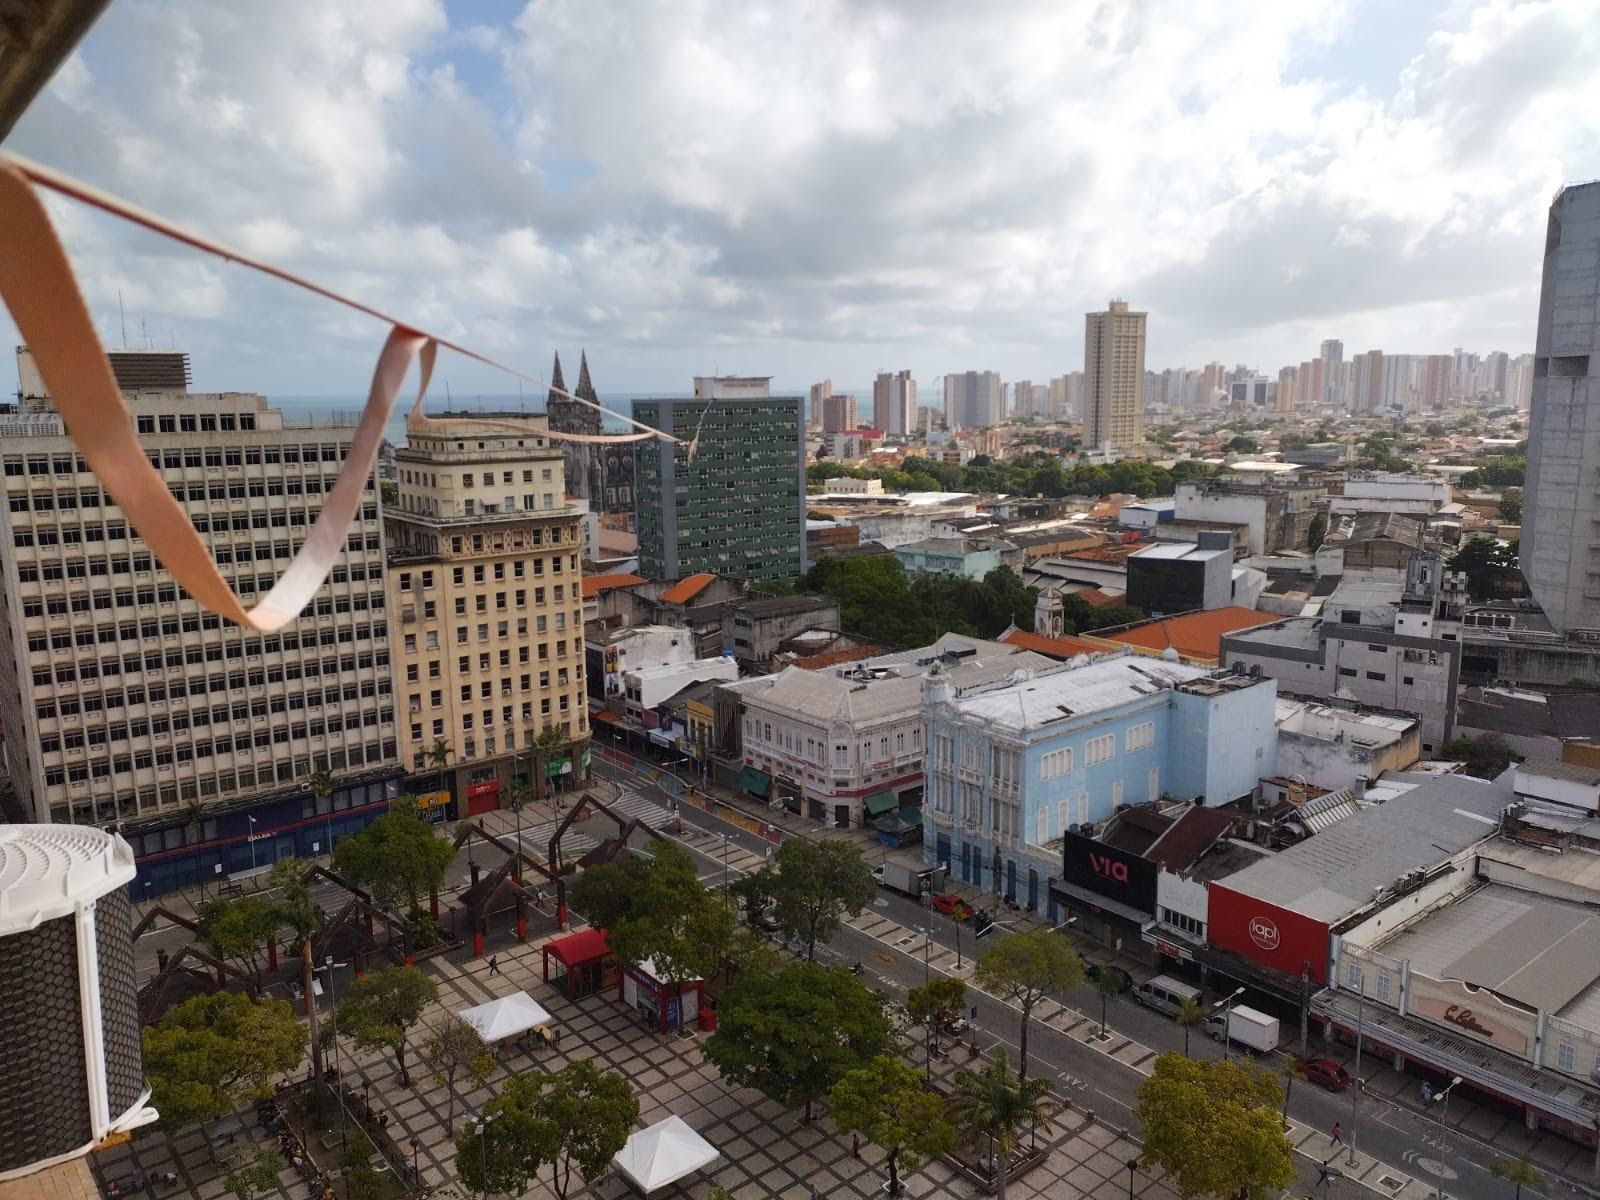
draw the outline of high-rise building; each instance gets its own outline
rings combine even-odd
[[[598,443],[563,440],[558,443],[564,462],[563,469],[569,494],[588,501],[590,510],[602,514],[631,516],[633,509],[633,458],[631,445]],[[602,433],[602,415],[597,407],[599,400],[592,383],[585,353],[581,353],[579,379],[573,394],[587,404],[566,396],[559,353],[555,357],[546,407],[550,430],[592,436]]]
[[[1058,419],[1081,420],[1083,397],[1083,375],[1081,371],[1072,371],[1051,380],[1050,387],[1050,415]]]
[[[828,434],[848,432],[855,430],[858,426],[856,399],[853,394],[841,393],[834,393],[822,398],[820,414],[821,431]]]
[[[1523,354],[1511,359],[1508,364],[1505,393],[1506,402],[1514,407],[1525,410],[1530,406],[1532,393],[1534,360],[1534,355]]]
[[[946,375],[944,379],[945,427],[952,432],[961,429],[989,427],[1000,424],[1003,418],[1002,385],[1000,374],[992,371],[968,371],[963,373]]]
[[[826,379],[810,386],[809,392],[806,421],[809,428],[820,429],[821,425],[823,402],[834,393],[831,379]]]
[[[1437,354],[1426,356],[1420,399],[1420,407],[1427,409],[1441,407],[1452,397],[1450,388],[1453,369],[1453,361],[1450,355]]]
[[[909,370],[901,370],[893,373],[881,372],[875,378],[873,398],[874,403],[873,420],[874,426],[882,428],[888,436],[908,436],[916,432],[917,385]]]
[[[548,727],[562,730],[565,749],[550,758],[558,774],[572,771],[573,753],[587,743],[581,573],[582,511],[566,501],[562,450],[540,434],[546,418],[513,414],[460,413],[407,422],[407,444],[396,452],[398,504],[385,513],[389,546],[389,611],[396,635],[395,674],[401,696],[401,763],[416,773],[438,767],[436,746],[450,748],[444,786],[461,817],[499,807],[501,785],[516,774],[531,782],[533,740]]]
[[[1004,417],[1016,417],[1032,415],[1032,393],[1033,385],[1031,380],[1023,379],[1006,386],[1010,393],[1010,405],[1004,411]]]
[[[1376,411],[1384,406],[1383,386],[1384,382],[1384,356],[1382,350],[1372,350],[1355,356],[1350,363],[1348,391],[1349,404],[1352,411],[1365,413]]]
[[[303,614],[283,631],[264,635],[225,622],[185,595],[112,503],[73,446],[24,348],[18,352],[29,414],[0,417],[5,492],[0,652],[0,724],[17,807],[12,819],[121,825],[155,894],[293,854],[326,853],[328,834],[356,830],[384,809],[399,787],[379,497],[370,479],[340,559]],[[271,589],[312,526],[354,438],[355,421],[293,422],[257,394],[190,392],[187,354],[122,352],[110,356],[145,451],[246,605]],[[336,778],[331,798],[313,798],[306,781],[323,768]]]
[[[673,434],[681,444],[661,440],[639,444],[637,477],[640,572],[653,579],[676,579],[695,572],[711,572],[745,579],[792,580],[801,573],[804,558],[805,450],[800,396],[772,397],[769,378],[696,377],[693,399],[634,401],[634,418],[652,428]],[[689,441],[697,444],[691,458]]]
[[[1321,343],[1319,355],[1321,366],[1321,384],[1324,390],[1317,402],[1341,406],[1345,404],[1346,398],[1340,385],[1342,375],[1341,368],[1343,361],[1343,343],[1337,339],[1327,339]]]
[[[1564,188],[1550,205],[1535,348],[1527,460],[1527,484],[1520,547],[1520,566],[1531,591],[1557,632],[1577,628],[1600,629],[1600,433],[1600,329],[1594,317],[1600,306],[1600,182]]]
[[[1084,444],[1089,447],[1132,448],[1143,442],[1144,371],[1147,313],[1130,311],[1125,301],[1111,300],[1106,311],[1086,314]]]

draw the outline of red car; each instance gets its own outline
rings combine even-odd
[[[935,894],[931,900],[931,906],[939,913],[950,916],[958,920],[963,920],[970,916],[973,910],[965,901],[955,894]]]
[[[1351,1077],[1345,1068],[1331,1059],[1319,1057],[1296,1058],[1296,1067],[1308,1081],[1332,1091],[1342,1091],[1350,1085]]]

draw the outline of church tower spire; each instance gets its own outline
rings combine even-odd
[[[570,402],[564,394],[566,390],[559,355],[556,351],[551,377],[551,388],[547,397],[547,411],[553,408],[559,409],[559,407]]]

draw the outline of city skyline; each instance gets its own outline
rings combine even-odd
[[[916,21],[887,4],[874,23],[841,6],[807,20],[702,9],[679,21],[541,6],[492,13],[414,0],[360,16],[273,10],[240,39],[234,16],[190,3],[114,5],[16,131],[15,148],[253,250],[454,330],[538,375],[555,346],[585,346],[613,392],[640,393],[700,372],[771,374],[786,389],[825,372],[861,391],[878,370],[911,369],[924,380],[987,363],[1018,379],[1048,380],[1082,361],[1081,313],[1118,294],[1152,314],[1150,363],[1257,362],[1264,374],[1303,360],[1331,333],[1350,346],[1521,348],[1531,342],[1544,202],[1562,180],[1586,176],[1600,140],[1589,62],[1597,35],[1581,4],[1400,5],[1385,3],[1102,12],[1088,22],[1046,6],[1018,13],[1013,38],[979,38],[981,14],[948,13]],[[65,211],[60,216],[105,339],[121,343],[120,293],[131,345],[184,343],[209,387],[213,362],[267,394],[352,394],[364,387],[378,330],[325,323],[315,305]],[[836,181],[888,166],[906,183],[838,213]],[[508,381],[447,356],[440,369],[460,391],[505,391]],[[181,46],[184,69],[163,87],[130,66]],[[952,68],[904,77],[883,67],[893,54]],[[175,145],[207,164],[208,186],[176,166]],[[790,78],[769,69],[778,53],[808,64]],[[1039,186],[1017,189],[1015,162],[1028,161]],[[1150,78],[1190,79],[1188,87],[1149,87]],[[719,95],[747,115],[726,124]],[[716,87],[682,88],[684,70]]]

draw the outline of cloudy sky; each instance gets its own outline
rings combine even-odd
[[[603,0],[116,0],[6,146],[541,373],[553,352],[587,348],[602,392],[683,390],[694,373],[768,373],[794,388],[826,376],[859,387],[878,369],[912,368],[927,384],[941,372],[983,367],[1039,381],[1082,364],[1083,312],[1117,295],[1150,312],[1149,366],[1247,362],[1269,370],[1310,356],[1323,336],[1394,351],[1531,349],[1546,206],[1561,181],[1600,176],[1600,0],[1137,0],[964,3],[924,0],[607,2]],[[118,343],[120,291],[130,338],[191,349],[200,386],[309,396],[361,392],[382,332],[367,321],[76,209],[56,209],[107,342]],[[457,393],[515,391],[515,385],[456,359],[443,365]]]

